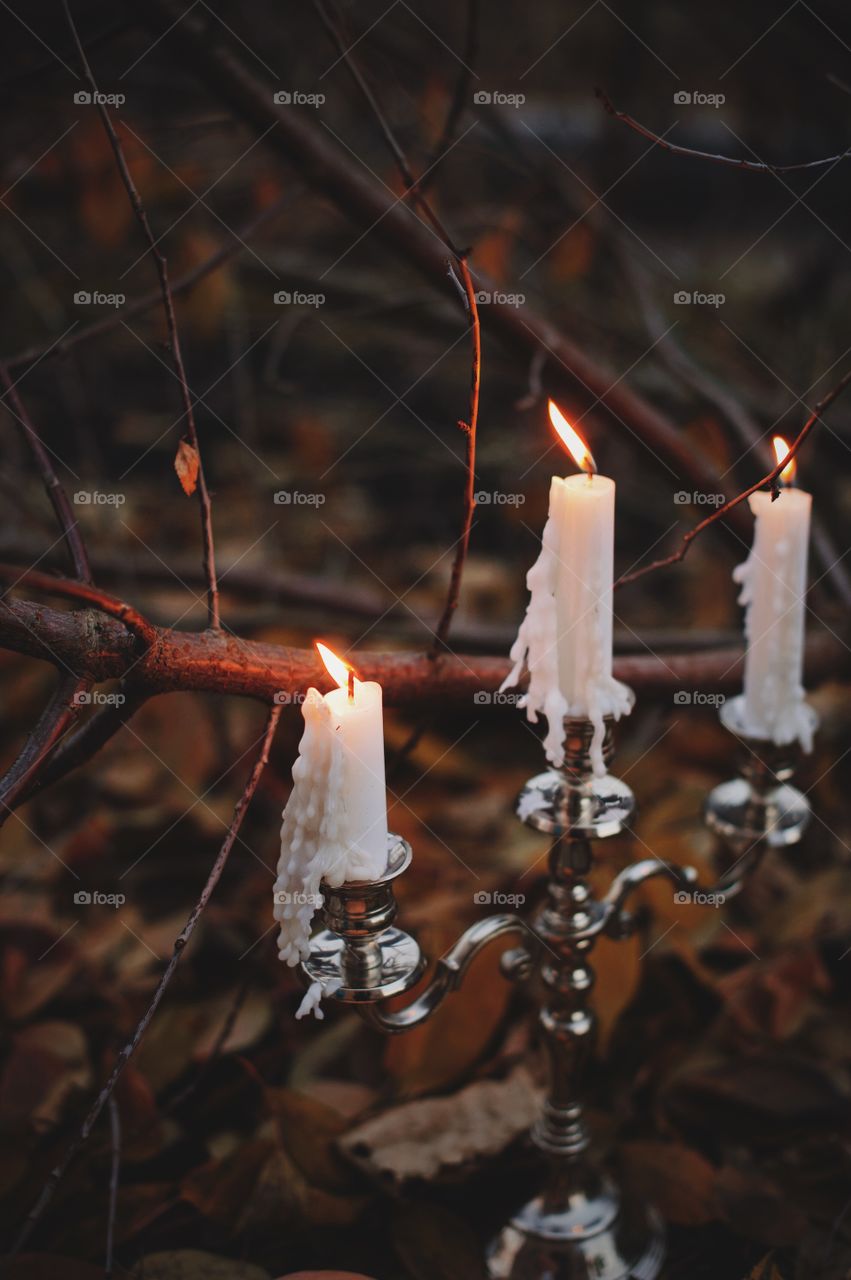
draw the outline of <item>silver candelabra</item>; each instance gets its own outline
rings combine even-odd
[[[532,778],[522,791],[516,810],[522,821],[551,840],[547,901],[529,921],[514,913],[494,915],[469,927],[439,961],[425,989],[403,1008],[387,1011],[385,1001],[412,988],[422,977],[426,962],[415,939],[397,927],[394,882],[410,865],[411,847],[398,836],[389,836],[387,870],[379,880],[323,888],[324,929],[315,936],[302,970],[307,981],[320,981],[332,1000],[355,1005],[370,1024],[385,1033],[401,1033],[424,1022],[461,982],[473,958],[495,938],[517,934],[516,945],[502,954],[501,969],[508,980],[540,979],[539,1029],[548,1064],[548,1085],[541,1112],[529,1136],[541,1159],[539,1194],[518,1209],[488,1247],[487,1264],[490,1280],[651,1280],[659,1274],[665,1253],[663,1224],[656,1210],[627,1196],[589,1154],[590,1140],[582,1103],[584,1075],[593,1051],[597,1021],[591,999],[595,979],[589,958],[598,937],[627,938],[637,925],[627,905],[632,892],[652,877],[667,877],[678,889],[693,889],[697,871],[650,857],[632,864],[616,875],[603,898],[595,898],[588,883],[595,842],[628,829],[636,803],[629,786],[609,773],[594,775],[589,752],[594,729],[587,720],[567,720],[564,765]],[[714,887],[729,897],[740,891],[766,849],[799,841],[810,813],[806,798],[789,784],[796,753],[746,736],[741,727],[741,705],[738,699],[724,707],[721,720],[739,738],[744,751],[741,776],[714,789],[707,803],[706,822],[731,847],[734,857]],[[603,755],[607,769],[613,754],[612,724],[606,721]]]

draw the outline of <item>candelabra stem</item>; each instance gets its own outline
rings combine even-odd
[[[588,882],[593,860],[593,840],[617,834],[628,826],[635,802],[627,785],[606,773],[594,773],[591,760],[592,727],[587,721],[567,721],[564,767],[533,778],[521,794],[517,811],[525,823],[555,839],[550,852],[550,878],[547,900],[532,925],[540,945],[540,974],[544,993],[538,1019],[548,1067],[548,1092],[530,1138],[546,1160],[541,1192],[519,1210],[492,1243],[487,1257],[490,1280],[655,1280],[664,1259],[664,1236],[658,1215],[643,1205],[627,1202],[614,1182],[600,1171],[589,1152],[590,1139],[584,1116],[584,1082],[595,1041],[596,1021],[591,999],[595,980],[589,957],[599,933],[624,937],[632,925],[623,905],[628,894],[647,878],[664,873],[680,885],[695,875],[652,859],[621,873],[606,898],[595,900]],[[602,751],[607,765],[612,755],[611,728],[608,724]]]
[[[590,1145],[581,1099],[587,1066],[594,1044],[597,1018],[589,1002],[596,978],[588,960],[595,940],[586,934],[593,921],[589,908],[591,896],[586,879],[592,860],[590,841],[561,839],[555,842],[550,857],[551,877],[548,900],[533,926],[542,944],[541,978],[547,994],[538,1018],[548,1061],[549,1087],[542,1113],[532,1132],[533,1141],[545,1154],[576,1161]]]

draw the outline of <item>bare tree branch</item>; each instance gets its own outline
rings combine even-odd
[[[851,368],[842,378],[818,403],[791,445],[786,456],[758,481],[706,517],[684,535],[676,551],[667,556],[659,558],[640,568],[619,578],[614,586],[619,587],[635,581],[656,570],[673,565],[683,560],[693,542],[706,528],[725,517],[754,493],[768,486],[774,489],[781,474],[795,456],[826,410],[834,403],[851,381]]]
[[[698,150],[670,142],[658,135],[626,113],[616,109],[606,93],[598,88],[595,93],[608,114],[626,125],[641,136],[669,152],[676,155],[704,160],[746,171],[763,173],[780,174],[810,170],[831,166],[851,156],[851,148],[829,157],[798,163],[778,165]]]
[[[419,182],[419,189],[423,193],[432,185],[442,166],[443,161],[453,145],[460,120],[469,101],[478,49],[479,0],[468,0],[466,8],[466,24],[464,46],[460,61],[460,69],[441,133],[428,161],[423,167],[424,173]]]
[[[217,100],[224,101],[263,138],[263,145],[286,157],[315,189],[331,199],[343,213],[374,233],[441,288],[446,274],[444,243],[413,212],[347,156],[318,125],[311,124],[304,115],[275,105],[270,92],[223,42],[219,30],[205,21],[197,8],[186,14],[174,0],[152,0],[145,13],[173,27],[169,37]],[[661,463],[675,471],[678,483],[686,479],[707,492],[718,488],[718,478],[709,460],[679,428],[608,368],[596,362],[528,304],[520,308],[497,301],[482,310],[482,323],[504,341],[515,357],[530,358],[538,350],[545,351],[553,378],[570,387],[582,403],[600,407],[628,432],[642,441]],[[736,508],[731,513],[732,526],[740,536],[746,536],[750,524]],[[476,290],[492,287],[486,278],[473,272]]]
[[[207,578],[208,606],[208,626],[216,631],[220,626],[218,585],[216,573],[211,504],[196,427],[192,402],[184,366],[166,259],[159,249],[140,196],[127,164],[123,148],[93,74],[71,13],[68,0],[61,0],[85,77],[89,84],[114,155],[121,178],[127,192],[133,211],[146,239],[158,274],[171,352],[180,387],[189,443],[197,455],[197,480],[202,532],[204,565]]]
[[[120,327],[129,320],[162,304],[162,291],[157,288],[124,304],[118,314],[106,316],[87,325],[78,327],[58,341],[24,349],[7,358],[4,364],[7,370],[22,368],[45,359],[54,359],[67,353],[82,344]],[[291,191],[285,196],[280,198],[236,229],[233,240],[214,252],[196,266],[170,283],[172,298],[191,292],[194,287],[243,250],[247,241],[263,226],[283,211],[295,198]]]
[[[106,1082],[92,1104],[77,1135],[69,1145],[58,1165],[53,1169],[38,1199],[30,1211],[11,1252],[16,1253],[23,1248],[52,1200],[58,1186],[75,1157],[90,1135],[103,1109],[111,1099],[116,1085],[125,1067],[138,1048],[155,1014],[200,918],[220,879],[250,803],[268,760],[270,748],[282,707],[276,705],[270,709],[260,751],[245,787],[236,805],[230,826],[199,897],[174,943],[172,954],[159,980],[151,1003],[139,1021],[130,1039],[121,1051]]]
[[[227,633],[190,633],[158,628],[156,642],[139,658],[137,636],[121,623],[94,612],[62,612],[17,599],[0,609],[0,646],[69,668],[94,680],[120,679],[132,663],[134,687],[149,695],[178,691],[196,691],[243,696],[291,704],[312,685],[324,689],[330,682],[315,650],[281,646],[259,641],[248,641]],[[509,658],[444,654],[436,664],[426,652],[380,653],[358,651],[355,662],[363,679],[381,681],[387,705],[426,706],[439,699],[443,705],[479,707],[474,695],[496,691],[510,670]],[[743,649],[730,646],[694,652],[625,654],[615,658],[615,676],[647,694],[670,695],[676,689],[694,687],[733,690],[741,682]],[[813,634],[808,641],[809,679],[844,671],[851,655],[840,633]]]
[[[458,424],[465,433],[465,491],[460,535],[456,543],[446,602],[435,631],[433,650],[434,656],[448,648],[448,638],[453,617],[458,605],[475,510],[475,474],[477,431],[481,370],[481,335],[477,301],[468,262],[468,251],[457,248],[453,238],[426,198],[404,152],[352,53],[329,16],[321,0],[313,0],[314,8],[377,122],[401,175],[411,199],[452,256],[460,274],[460,285],[471,335],[471,386],[467,421]]]

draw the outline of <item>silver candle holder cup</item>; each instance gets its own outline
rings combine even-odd
[[[810,820],[811,807],[806,796],[789,783],[801,759],[801,748],[797,742],[779,745],[768,739],[754,736],[747,728],[744,713],[744,698],[739,696],[723,704],[720,713],[721,722],[739,742],[741,758],[740,776],[720,784],[713,789],[707,800],[705,814],[707,825],[734,848],[745,848],[760,843],[769,848],[782,848],[799,842]],[[818,715],[808,704],[805,708],[813,734],[818,726]]]

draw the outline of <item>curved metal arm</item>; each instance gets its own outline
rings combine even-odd
[[[539,944],[534,932],[526,921],[513,914],[491,916],[469,927],[438,961],[434,975],[421,995],[405,1008],[386,1012],[377,1003],[360,1006],[358,1010],[367,1022],[387,1033],[398,1033],[412,1028],[427,1020],[446,995],[459,988],[473,960],[490,942],[507,933],[514,932],[522,934],[527,945],[506,954],[502,968],[506,978],[517,980],[527,977],[531,971]]]
[[[650,879],[665,876],[684,891],[689,890],[697,884],[698,872],[692,867],[666,863],[654,856],[629,865],[616,876],[602,902],[602,931],[615,938],[622,938],[631,934],[635,923],[634,916],[625,910],[626,903],[631,893]]]

